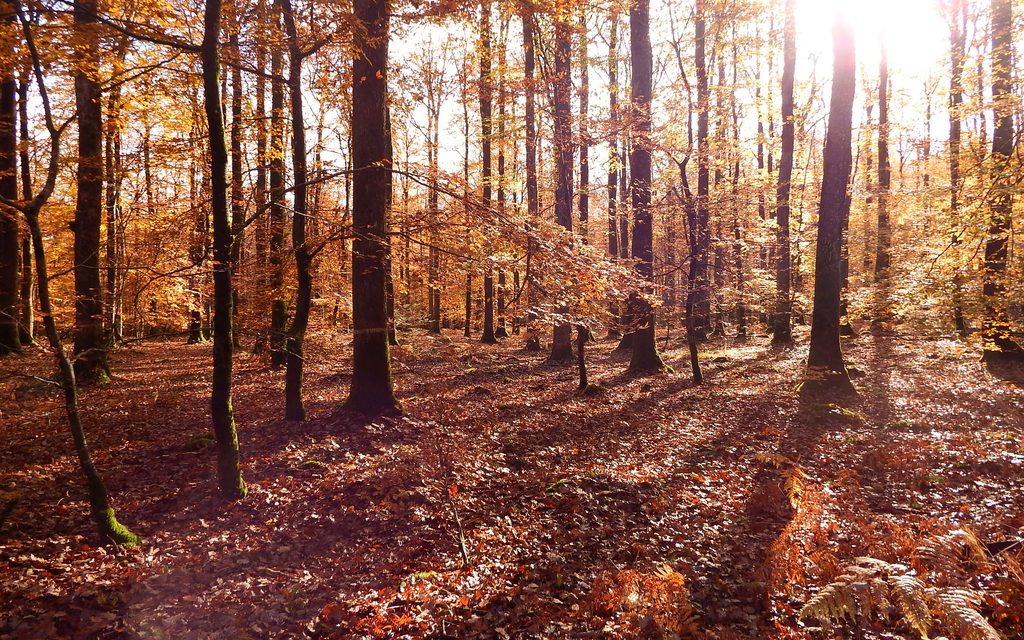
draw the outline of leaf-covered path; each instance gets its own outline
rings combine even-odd
[[[82,405],[87,431],[123,522],[145,538],[141,548],[122,551],[96,546],[56,387],[40,379],[51,375],[51,358],[39,351],[4,362],[0,377],[0,499],[19,501],[0,534],[0,638],[511,637],[515,638],[636,637],[656,623],[683,632],[697,624],[711,638],[806,637],[795,612],[855,556],[905,560],[924,535],[967,525],[988,541],[1024,535],[1024,395],[1019,371],[985,369],[971,348],[950,340],[862,336],[847,342],[848,359],[861,371],[859,399],[847,403],[801,402],[796,392],[806,348],[774,350],[763,339],[707,345],[707,384],[693,389],[685,373],[636,378],[622,374],[629,359],[604,341],[590,348],[591,378],[605,389],[598,395],[578,396],[574,369],[552,366],[511,344],[488,347],[449,333],[439,338],[416,332],[393,355],[405,417],[364,421],[339,410],[348,388],[346,337],[316,336],[307,375],[308,423],[281,422],[283,374],[246,355],[237,360],[236,414],[250,496],[231,505],[216,497],[208,414],[209,349],[176,343],[145,343],[115,352],[113,383],[84,390]],[[659,610],[658,598],[679,601],[687,596],[697,612]],[[685,372],[685,344],[672,340],[666,359]],[[471,565],[464,567],[458,524]],[[629,607],[614,599],[631,593]]]

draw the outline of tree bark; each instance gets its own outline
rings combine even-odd
[[[525,0],[520,4],[523,38],[524,60],[524,99],[526,192],[528,224],[533,224],[539,217],[539,202],[537,172],[537,142],[535,92],[535,63],[534,18],[532,6],[529,0]],[[533,311],[535,292],[530,280],[533,276],[527,272],[527,304],[529,308],[527,314],[526,349],[530,351],[540,351],[539,335],[536,325],[536,315]],[[533,253],[534,240],[531,236],[527,241],[527,256]]]
[[[571,75],[572,47],[569,8],[560,6],[556,11],[554,30],[554,63],[553,96],[554,123],[553,140],[556,172],[554,209],[557,223],[567,231],[571,232],[573,227],[573,178],[572,174],[573,154],[571,102],[572,79]],[[552,346],[549,358],[553,363],[572,360],[571,325],[566,321],[557,321],[554,326]]]
[[[710,162],[708,137],[710,100],[706,53],[706,0],[696,0],[695,15],[695,60],[697,83],[697,151],[698,173],[696,201],[696,253],[690,258],[696,263],[695,296],[693,308],[695,334],[699,340],[705,339],[709,330],[710,316],[710,304],[708,272],[710,243],[709,212]]]
[[[632,253],[638,274],[651,285],[646,292],[635,292],[631,297],[634,330],[630,370],[640,372],[655,371],[667,368],[656,347],[655,314],[647,296],[653,293],[654,276],[653,265],[653,230],[651,210],[652,169],[651,165],[652,131],[651,111],[653,58],[650,37],[649,0],[636,0],[630,7],[631,97],[630,140],[631,144],[630,165],[630,188],[634,222],[632,238]]]
[[[30,234],[26,234],[21,243],[22,260],[20,294],[21,313],[20,322],[20,341],[23,346],[34,343],[35,335],[34,300],[36,296],[33,269],[32,241]],[[26,202],[32,198],[32,185],[29,153],[28,92],[31,81],[30,74],[26,68],[18,84],[18,117],[21,146],[19,152],[19,163],[22,197]]]
[[[795,147],[794,99],[795,51],[795,21],[794,0],[786,0],[785,15],[781,112],[782,118],[781,151],[778,172],[776,215],[777,228],[776,235],[776,303],[773,321],[773,343],[786,344],[792,341],[791,318],[792,314],[791,277],[792,271],[790,225],[790,199]]]
[[[952,242],[954,246],[960,244],[960,235],[956,230],[960,224],[960,200],[961,178],[960,173],[961,129],[963,102],[963,74],[966,55],[966,37],[967,21],[966,0],[952,0],[950,4],[950,62],[951,66],[949,98],[949,147],[948,151],[950,180],[950,218],[953,231]],[[953,276],[952,311],[954,327],[959,336],[967,336],[967,325],[964,315],[962,299],[963,279],[961,268],[958,264]]]
[[[479,101],[481,122],[481,143],[482,165],[481,174],[482,196],[481,205],[483,209],[482,214],[489,217],[492,194],[492,170],[491,161],[493,125],[492,118],[492,98],[493,82],[491,66],[491,0],[482,0],[480,12],[480,55]],[[484,275],[484,315],[481,342],[494,345],[497,341],[494,331],[494,286],[492,269],[488,267]]]
[[[221,0],[207,0],[204,16],[204,35],[201,50],[204,107],[207,120],[210,154],[211,209],[213,226],[213,278],[214,282],[213,357],[213,376],[211,406],[214,432],[217,444],[217,468],[220,491],[225,498],[232,500],[245,497],[247,489],[242,477],[237,436],[232,408],[233,330],[232,278],[230,262],[232,239],[229,216],[227,167],[228,151],[225,137],[223,111],[220,89],[220,42]]]
[[[20,297],[19,276],[22,265],[19,248],[19,226],[15,214],[4,207],[0,212],[0,356],[21,351],[20,329]],[[17,104],[15,99],[17,85],[12,64],[6,64],[0,74],[0,153],[0,196],[15,201],[18,196],[17,173]]]
[[[269,341],[272,367],[280,367],[286,364],[285,330],[287,319],[287,304],[283,297],[284,277],[285,176],[284,106],[285,100],[285,89],[283,77],[283,58],[280,44],[271,44],[271,93],[269,182],[271,205],[269,209],[269,263],[270,267],[269,284],[271,299],[271,322],[269,332]],[[272,32],[280,32],[280,13],[276,6],[272,10]]]
[[[816,253],[814,299],[808,369],[809,382],[850,387],[850,380],[844,362],[840,339],[841,259],[842,230],[846,195],[852,167],[852,112],[855,89],[856,62],[853,35],[849,25],[839,19],[833,29],[834,51],[833,80],[826,141],[823,160],[823,172]]]
[[[81,43],[79,62],[75,71],[75,92],[77,112],[78,141],[77,189],[74,228],[74,270],[76,305],[74,340],[75,357],[74,366],[78,379],[104,381],[109,378],[106,350],[103,340],[103,298],[100,274],[100,230],[102,218],[102,201],[103,179],[101,90],[99,79],[99,37],[97,16],[98,4],[96,0],[76,0],[74,7],[74,20],[76,31]]]
[[[891,264],[891,223],[888,208],[888,199],[891,182],[891,170],[888,147],[889,128],[888,115],[888,74],[887,51],[883,44],[880,61],[878,95],[879,113],[878,150],[877,238],[875,268],[876,279],[885,276]]]
[[[1013,20],[1011,0],[991,0],[991,56],[993,113],[992,156],[988,202],[989,208],[989,227],[985,250],[983,296],[985,304],[985,318],[983,330],[983,356],[986,361],[1024,358],[1024,349],[1013,337],[1006,306],[1006,278],[1009,238],[1012,231],[1013,185],[1010,164],[1014,152],[1015,138],[1013,116],[1015,105],[1013,93]]]
[[[393,165],[387,117],[389,25],[389,0],[353,0],[356,23],[353,42],[360,54],[353,57],[352,121],[353,199],[352,301],[353,305],[353,364],[351,386],[346,408],[360,413],[373,414],[396,411],[398,407],[392,384],[386,303],[387,233],[388,175]]]

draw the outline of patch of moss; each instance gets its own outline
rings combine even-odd
[[[215,442],[213,435],[208,433],[201,433],[190,436],[190,437],[184,446],[184,450],[192,452],[203,450],[213,446]]]
[[[140,544],[141,538],[132,532],[118,521],[113,508],[108,508],[103,511],[94,515],[100,530],[100,534],[104,542],[130,547]]]

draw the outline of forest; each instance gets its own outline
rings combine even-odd
[[[1024,226],[1023,0],[0,0],[0,639],[514,638],[808,638],[1024,639],[1024,257],[1015,248]]]

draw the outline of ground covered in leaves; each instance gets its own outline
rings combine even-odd
[[[773,349],[764,337],[706,344],[706,385],[695,389],[686,373],[685,344],[674,338],[661,344],[677,373],[632,378],[624,373],[629,358],[606,340],[590,346],[591,378],[604,392],[579,396],[573,367],[546,365],[543,355],[522,351],[520,338],[489,347],[450,331],[438,338],[413,330],[394,351],[395,377],[405,415],[368,421],[340,410],[349,382],[348,335],[320,334],[311,340],[306,393],[311,420],[302,424],[282,422],[283,374],[255,356],[238,356],[235,405],[249,497],[227,504],[216,495],[208,412],[210,347],[172,342],[138,342],[113,353],[114,381],[83,390],[82,411],[95,458],[106,478],[121,520],[145,538],[140,548],[97,547],[68,433],[50,356],[38,349],[0,362],[0,506],[17,501],[0,534],[0,638],[550,638],[629,637],[790,638],[814,635],[796,618],[801,606],[859,555],[904,562],[928,534],[969,526],[984,541],[1014,540],[1024,535],[1024,391],[1019,370],[985,368],[972,346],[948,339],[863,335],[846,342],[849,362],[858,369],[858,398],[801,400],[796,390],[807,348]],[[875,635],[910,638],[910,629],[896,625]]]

